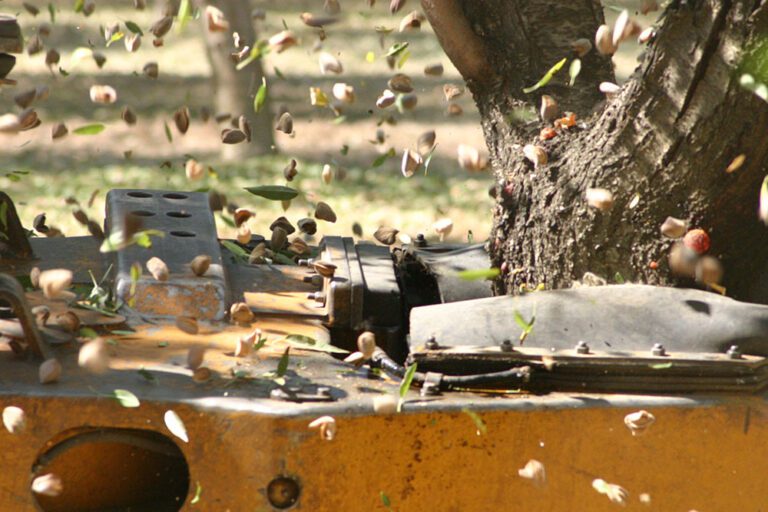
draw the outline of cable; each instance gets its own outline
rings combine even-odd
[[[531,381],[531,366],[521,366],[498,372],[462,376],[444,375],[440,380],[440,388],[444,389],[477,387],[500,382],[510,385],[521,386]],[[371,359],[371,365],[402,379],[407,369],[393,360],[382,350],[377,350]],[[419,385],[423,384],[426,378],[426,373],[416,372],[412,381]]]

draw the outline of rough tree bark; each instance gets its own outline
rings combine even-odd
[[[264,75],[260,60],[256,60],[240,71],[236,70],[235,64],[230,56],[233,48],[233,33],[237,32],[244,44],[253,47],[258,38],[252,21],[250,0],[212,0],[198,3],[203,9],[205,5],[213,5],[221,10],[230,24],[230,30],[226,32],[210,32],[204,28],[207,50],[211,66],[215,93],[215,107],[217,112],[230,112],[234,120],[241,115],[246,115],[250,122],[252,130],[252,142],[233,145],[222,145],[222,159],[235,160],[257,154],[264,154],[272,152],[274,142],[270,109],[267,102],[258,114],[253,113],[253,100]]]
[[[491,243],[492,260],[506,271],[497,285],[499,293],[512,293],[523,283],[565,288],[589,271],[612,280],[618,271],[626,280],[665,285],[677,283],[669,271],[667,255],[672,242],[661,237],[659,227],[667,215],[687,219],[690,226],[704,228],[712,237],[711,251],[723,262],[728,295],[743,299],[767,300],[768,293],[754,289],[757,276],[763,272],[768,251],[768,232],[757,216],[759,190],[768,162],[768,106],[739,85],[739,68],[745,55],[768,33],[768,7],[765,0],[689,0],[684,7],[673,1],[658,23],[657,34],[631,79],[613,99],[600,98],[597,84],[612,78],[611,60],[591,50],[573,89],[567,86],[567,67],[546,87],[526,96],[521,88],[534,83],[557,61],[572,54],[570,42],[581,37],[592,40],[604,18],[599,0],[422,0],[423,8],[447,54],[465,78],[479,108],[494,172],[498,184]],[[575,111],[583,122],[577,129],[546,142],[536,141],[543,122],[516,122],[515,112],[526,104],[538,106],[541,94],[554,95],[563,110]],[[599,186],[613,191],[616,205],[606,214],[586,206],[585,189]],[[522,157],[522,145],[534,142],[547,148],[550,163],[536,169]],[[739,154],[747,155],[743,167],[728,175],[724,169]]]

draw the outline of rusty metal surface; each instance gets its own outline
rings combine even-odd
[[[756,447],[768,442],[768,407],[763,396],[706,396],[676,397],[554,393],[549,395],[452,393],[425,398],[410,390],[401,414],[375,414],[372,399],[384,393],[396,394],[400,383],[357,370],[325,354],[292,348],[285,387],[311,391],[327,386],[334,400],[299,403],[270,399],[270,391],[279,388],[272,375],[286,346],[283,337],[294,332],[328,342],[327,331],[313,321],[260,317],[253,323],[269,335],[269,344],[246,359],[233,357],[234,339],[250,328],[205,326],[200,336],[188,335],[171,326],[138,326],[136,335],[112,335],[110,373],[94,376],[76,366],[76,346],[56,350],[65,370],[59,383],[43,386],[37,384],[37,364],[0,353],[0,408],[13,404],[27,411],[28,430],[15,436],[0,430],[4,461],[0,490],[0,510],[35,510],[35,499],[29,491],[32,466],[46,447],[84,426],[145,429],[168,436],[180,447],[189,466],[191,484],[183,510],[275,510],[266,499],[268,482],[279,476],[294,477],[302,489],[295,510],[322,511],[380,510],[383,491],[396,511],[425,510],[485,511],[508,507],[560,512],[578,502],[580,510],[611,511],[617,506],[591,488],[591,480],[598,477],[623,486],[630,492],[628,510],[648,510],[638,499],[639,493],[650,493],[654,510],[759,510],[766,459]],[[657,423],[642,438],[635,438],[623,424],[624,414],[645,408],[657,415]],[[204,365],[214,371],[212,381],[195,383],[185,361],[190,347],[207,347]],[[540,490],[516,474],[531,457],[544,462],[549,482]],[[336,418],[339,433],[333,441],[324,441],[307,423],[324,414]],[[162,419],[170,408],[182,418],[189,436],[189,444],[172,437]],[[115,389],[130,389],[142,403],[137,409],[122,408],[111,396]],[[71,486],[96,475],[104,468],[95,463],[72,473]],[[479,414],[486,432],[477,435],[478,425],[464,410]],[[189,505],[199,483],[202,490],[199,503]],[[127,481],[136,482],[134,470],[125,468]]]

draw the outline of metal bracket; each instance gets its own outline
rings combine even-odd
[[[0,300],[5,300],[10,304],[23,329],[25,339],[36,356],[43,359],[47,359],[51,357],[50,350],[37,328],[34,317],[31,312],[22,288],[18,281],[10,275],[0,273]]]

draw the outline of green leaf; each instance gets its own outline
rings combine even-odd
[[[519,339],[521,346],[525,340],[532,330],[535,322],[535,311],[531,318],[531,320],[527,322],[523,319],[522,315],[516,310],[514,312],[514,319],[516,323],[520,326],[523,331],[522,332]]]
[[[545,73],[545,75],[534,85],[530,87],[523,89],[523,92],[527,94],[532,92],[548,84],[556,73],[564,66],[567,61],[567,58],[563,58],[562,60],[557,63]]]
[[[75,13],[79,13],[83,11],[85,0],[75,0],[74,7],[74,11]]]
[[[257,92],[254,99],[253,106],[255,114],[259,112],[263,106],[266,100],[267,94],[267,89],[266,78],[262,76],[262,83]]]
[[[284,201],[293,199],[298,196],[298,191],[290,187],[278,185],[263,185],[265,186],[246,187],[245,190],[255,195],[271,200]]]
[[[672,368],[673,364],[674,363],[668,362],[670,363],[664,363],[652,364],[648,366],[652,369],[654,369],[659,370]]]
[[[147,381],[151,383],[157,383],[157,379],[155,375],[149,371],[147,370],[142,366],[137,372],[139,375]]]
[[[190,504],[193,505],[197,504],[200,500],[202,492],[202,487],[199,482],[198,480],[196,483],[196,488],[195,493],[193,497],[190,501]]]
[[[365,56],[365,60],[367,63],[371,63],[375,62],[375,53],[372,51],[368,51]]]
[[[462,412],[466,414],[471,418],[475,425],[477,434],[478,435],[487,434],[487,426],[482,418],[476,413],[467,408],[462,408]]]
[[[500,275],[500,270],[497,268],[491,268],[487,269],[465,270],[457,272],[457,276],[461,279],[469,281],[482,280],[489,280],[494,279]]]
[[[405,50],[409,46],[409,42],[397,42],[390,46],[390,47],[384,56],[385,57],[393,56],[397,55]]]
[[[178,28],[180,33],[184,28],[191,17],[191,11],[192,13],[191,5],[189,0],[181,0],[179,6],[177,17],[179,23]]]
[[[371,165],[371,168],[375,168],[379,167],[384,164],[384,162],[388,159],[396,156],[396,152],[395,152],[394,148],[390,148],[387,152],[381,155],[375,159]]]
[[[274,73],[277,78],[281,80],[285,80],[285,77],[281,70],[277,67],[275,65],[274,69]]]
[[[412,383],[417,368],[417,364],[415,363],[408,367],[401,382],[399,390],[399,398],[397,406],[397,413],[401,412],[403,403]]]
[[[89,327],[83,327],[79,329],[78,335],[79,337],[90,338],[95,338],[99,337],[99,334],[93,329]]]
[[[380,491],[380,498],[382,502],[383,505],[387,508],[391,510],[391,503],[390,499],[387,494],[383,491]]]
[[[165,233],[158,230],[144,230],[136,233],[128,240],[126,241],[122,231],[113,231],[103,242],[100,248],[100,253],[108,253],[118,251],[135,244],[145,248],[151,247],[151,236],[165,237]]]
[[[616,272],[614,276],[614,279],[617,284],[624,284],[625,282],[625,280],[623,276],[620,272]]]
[[[398,60],[396,65],[398,69],[402,69],[408,59],[411,55],[411,54],[410,50],[405,50],[407,51],[402,52]]]
[[[56,15],[56,11],[55,7],[53,3],[49,3],[48,6],[48,10],[50,18],[52,24],[55,24]]]
[[[249,258],[249,254],[246,250],[236,243],[228,240],[222,240],[221,243],[228,251],[237,257],[247,259]]]
[[[117,31],[119,32],[114,33],[106,43],[106,47],[108,47],[113,43],[118,41],[122,39],[126,35],[121,31]]]
[[[248,57],[239,62],[236,66],[236,70],[240,71],[256,60],[259,59],[269,52],[268,42],[261,40],[263,41],[258,41],[251,51]]]
[[[415,363],[408,367],[402,380],[400,386],[399,391],[399,395],[401,399],[405,398],[409,390],[413,380],[417,368],[417,364]]]
[[[165,341],[161,341],[157,343],[157,347],[160,348],[165,348],[169,346],[169,342]]]
[[[329,353],[337,353],[344,354],[349,353],[348,351],[334,346],[328,343],[318,341],[311,337],[302,335],[291,334],[286,336],[285,340],[289,345],[299,349],[319,351]]]
[[[164,122],[164,127],[166,139],[167,139],[169,143],[173,143],[173,136],[169,126],[167,122]]]
[[[72,133],[76,135],[95,135],[101,133],[107,127],[103,124],[99,123],[95,123],[82,126],[74,129]]]
[[[138,398],[131,392],[127,390],[121,389],[115,389],[112,394],[112,397],[122,406],[126,408],[135,408],[140,406],[140,402]]]
[[[285,348],[286,349],[280,359],[276,371],[276,377],[280,378],[284,377],[288,369],[289,361],[289,357],[290,346]]]
[[[134,22],[129,20],[124,22],[125,25],[132,33],[141,35],[142,36],[144,35],[143,32],[139,26]]]
[[[569,86],[573,87],[576,79],[580,73],[582,67],[582,63],[580,59],[576,58],[571,63],[569,67],[569,75],[570,77]]]

